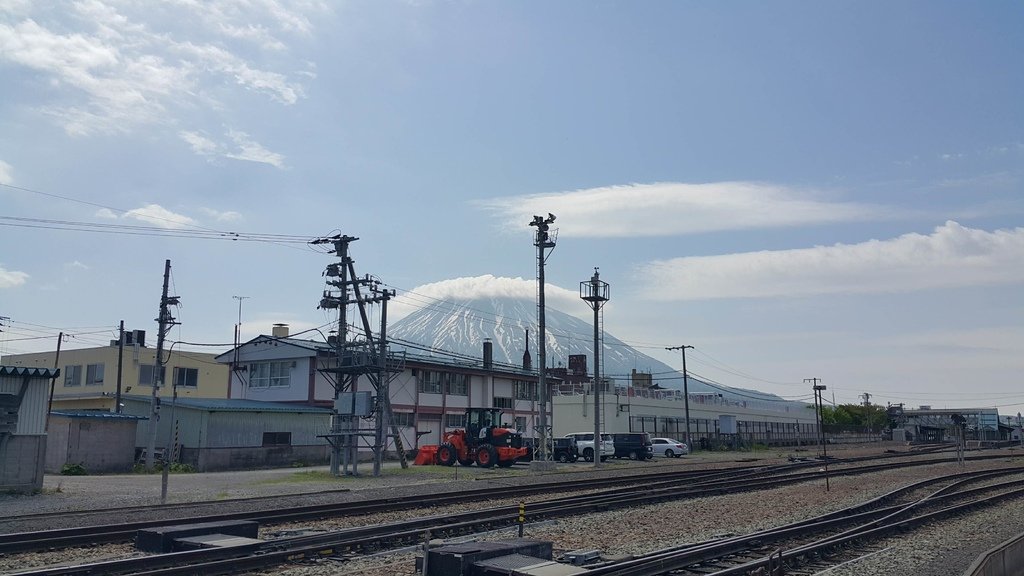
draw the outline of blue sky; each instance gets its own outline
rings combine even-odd
[[[680,362],[663,347],[689,343],[688,367],[711,380],[795,398],[810,395],[803,378],[820,377],[839,402],[854,402],[866,391],[875,403],[998,406],[1005,415],[1024,410],[1024,112],[1024,6],[1016,2],[727,2],[323,2],[229,1],[213,3],[86,0],[64,4],[0,0],[0,316],[5,316],[0,354],[52,349],[57,331],[74,334],[66,346],[102,344],[118,321],[154,333],[164,259],[173,260],[173,290],[183,301],[172,340],[230,343],[243,294],[243,336],[250,337],[281,321],[300,331],[329,321],[316,307],[329,257],[302,244],[159,236],[156,229],[194,236],[197,229],[308,238],[340,232],[361,238],[353,246],[357,269],[405,292],[442,297],[496,293],[534,294],[531,215],[554,213],[559,236],[547,269],[554,308],[589,318],[576,290],[598,265],[613,292],[605,317],[607,331],[674,366]],[[96,224],[115,234],[83,231],[41,220]]]

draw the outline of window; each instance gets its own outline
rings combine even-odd
[[[249,387],[254,388],[283,387],[290,387],[290,373],[292,361],[278,361],[276,362],[267,362],[255,363],[250,365],[250,378]]]
[[[445,415],[445,426],[451,428],[465,428],[465,414],[452,414],[450,413]]]
[[[64,373],[64,386],[66,387],[77,386],[81,384],[81,375],[82,365],[71,365],[65,366]]]
[[[414,426],[414,413],[410,412],[396,412],[392,414],[391,424],[400,427],[410,427]]]
[[[175,367],[173,370],[173,381],[175,387],[197,388],[198,378],[198,368],[185,368]]]
[[[418,381],[418,391],[421,393],[433,393],[440,394],[442,390],[441,385],[441,373],[437,371],[424,370],[419,374]]]
[[[154,365],[139,365],[139,373],[138,384],[141,386],[153,386],[154,384],[156,371]],[[161,367],[161,374],[165,376],[166,367]]]
[[[102,385],[104,380],[104,364],[100,363],[101,364],[91,364],[87,365],[86,374],[86,385]]]
[[[446,393],[453,395],[460,395],[464,396],[468,394],[468,377],[466,374],[452,373],[445,373],[446,387]]]
[[[263,432],[263,441],[262,445],[265,447],[272,446],[291,446],[291,432]]]
[[[513,381],[514,397],[521,400],[537,400],[537,383],[517,380]]]
[[[508,397],[494,397],[493,402],[493,407],[497,408],[508,409],[513,408],[513,399]]]

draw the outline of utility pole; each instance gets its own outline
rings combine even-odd
[[[119,414],[122,412],[121,405],[122,384],[123,366],[123,356],[125,335],[124,328],[124,321],[121,319],[119,326],[118,360],[115,401],[115,413]]]
[[[155,358],[151,400],[150,431],[145,464],[147,471],[152,471],[155,459],[157,429],[160,418],[160,404],[159,391],[163,384],[164,378],[163,368],[164,362],[162,357],[166,333],[176,323],[170,313],[168,305],[178,305],[178,298],[168,296],[171,261],[167,258],[165,265],[162,294],[159,306],[157,344]],[[165,453],[165,470],[167,465],[167,457]]]
[[[590,281],[580,282],[580,298],[588,303],[594,312],[594,460],[595,468],[600,468],[601,464],[603,444],[600,431],[601,389],[602,381],[600,367],[599,311],[609,299],[609,284],[600,280],[598,268],[594,267],[595,272]]]
[[[50,415],[52,408],[54,392],[56,377],[51,379],[46,419],[44,426],[44,430],[48,430],[48,426]],[[64,336],[63,332],[60,332],[58,336],[54,364],[54,371],[58,370],[61,346]]]
[[[822,413],[823,403],[821,395],[822,391],[826,390],[826,386],[818,384],[820,378],[814,377],[815,378],[804,379],[804,383],[812,383],[815,397],[815,406],[816,418],[818,425],[820,442],[822,450],[822,456],[824,463],[824,468],[826,483],[826,491],[829,491],[828,460],[823,425],[823,417]]]
[[[539,406],[540,410],[539,419],[540,461],[547,461],[549,457],[548,444],[548,428],[547,415],[548,393],[546,378],[546,365],[545,285],[545,267],[547,252],[554,248],[557,231],[549,231],[551,224],[557,219],[550,212],[546,218],[535,215],[529,225],[537,227],[534,245],[537,249],[538,289],[538,320],[539,326],[538,349],[538,363],[539,371],[538,378]]]
[[[375,419],[375,445],[374,476],[380,476],[386,448],[389,429],[390,411],[390,392],[389,388],[390,380],[387,368],[387,341],[386,337],[387,319],[387,305],[390,298],[395,296],[395,290],[384,289],[379,291],[379,296],[382,306],[379,334],[377,401]],[[396,448],[401,448],[400,438],[396,438]],[[372,291],[378,292],[375,286]],[[404,454],[401,459],[404,461]]]
[[[694,452],[694,446],[691,439],[690,417],[689,408],[688,383],[688,376],[686,364],[686,357],[685,350],[694,347],[689,345],[680,345],[682,346],[666,347],[667,351],[680,350],[682,355],[682,359],[684,387],[684,407],[686,423],[686,437],[685,441],[690,452]]]
[[[238,300],[238,320],[235,326],[234,335],[234,345],[235,355],[234,362],[237,366],[241,335],[242,317],[242,301],[251,297],[243,296],[233,295],[232,298]]]

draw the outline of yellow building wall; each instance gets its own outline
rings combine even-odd
[[[53,386],[53,410],[101,409],[113,411],[117,388],[118,346],[61,350],[58,368],[62,371]],[[160,390],[160,397],[170,398],[172,381],[177,371],[187,383],[194,375],[196,386],[181,386],[177,388],[178,397],[207,398],[227,398],[229,373],[227,364],[216,363],[214,354],[191,352],[166,352],[165,380]],[[122,365],[122,395],[151,396],[153,387],[139,378],[144,373],[152,374],[152,370],[144,367],[155,364],[155,348],[125,346]],[[13,366],[53,368],[55,352],[5,355],[2,364]],[[87,382],[90,366],[101,366],[103,374],[101,382]],[[78,374],[77,382],[68,382],[69,373],[74,373],[76,365]]]

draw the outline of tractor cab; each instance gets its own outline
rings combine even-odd
[[[503,412],[497,408],[467,408],[466,413],[466,427],[467,439],[471,444],[488,443],[492,443],[495,430],[500,428],[500,420]]]

